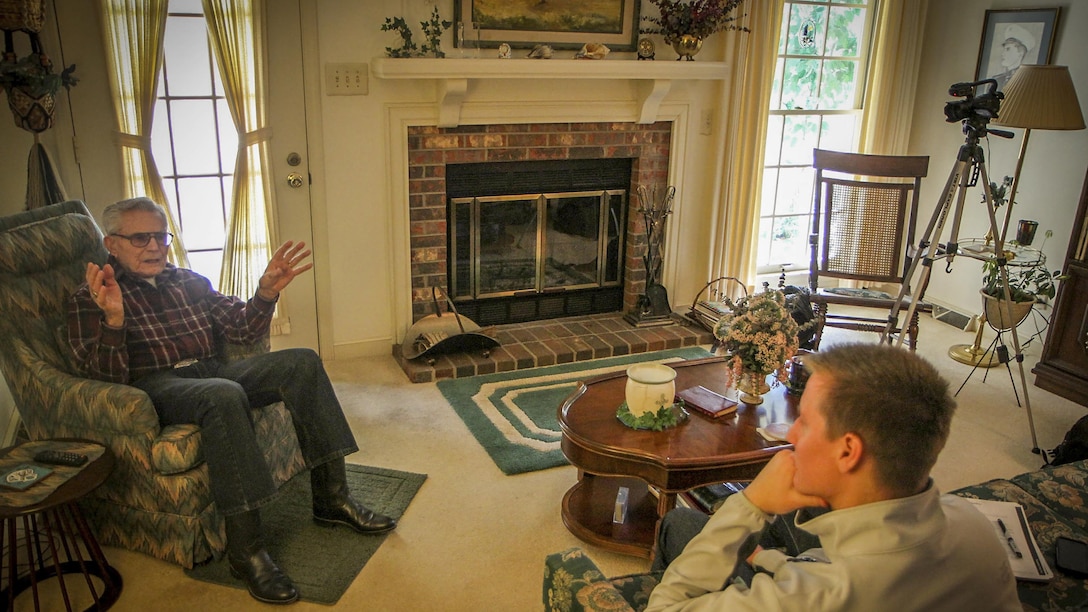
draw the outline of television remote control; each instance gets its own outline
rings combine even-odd
[[[35,462],[57,465],[79,467],[88,461],[88,455],[64,451],[48,450],[43,450],[34,455]]]

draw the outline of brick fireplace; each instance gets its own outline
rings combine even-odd
[[[412,126],[408,128],[408,180],[410,268],[412,297],[412,319],[416,320],[432,312],[430,286],[447,287],[447,210],[446,165],[491,162],[515,163],[548,160],[565,160],[630,158],[631,166],[624,262],[623,312],[633,309],[645,286],[645,274],[640,257],[645,247],[644,227],[641,216],[633,212],[639,203],[633,195],[640,184],[663,191],[668,179],[672,123],[585,122],[581,123],[528,123],[479,125],[445,128],[430,126]]]

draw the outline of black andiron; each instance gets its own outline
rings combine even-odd
[[[660,284],[662,264],[662,247],[666,219],[672,212],[672,205],[675,194],[675,187],[668,186],[663,197],[658,200],[656,187],[651,190],[640,184],[637,189],[638,207],[635,211],[643,215],[646,246],[643,260],[646,276],[644,293],[637,299],[635,309],[626,315],[625,319],[637,327],[645,327],[672,324],[671,308],[665,287]]]

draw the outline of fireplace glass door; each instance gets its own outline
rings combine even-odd
[[[474,300],[615,286],[620,284],[625,203],[626,197],[624,190],[593,191],[454,198],[450,204],[450,286],[455,298]]]

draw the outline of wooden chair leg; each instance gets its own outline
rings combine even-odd
[[[813,345],[812,350],[818,350],[820,345],[825,324],[828,307],[826,304],[817,304],[814,309],[815,313],[815,334],[813,340]]]

